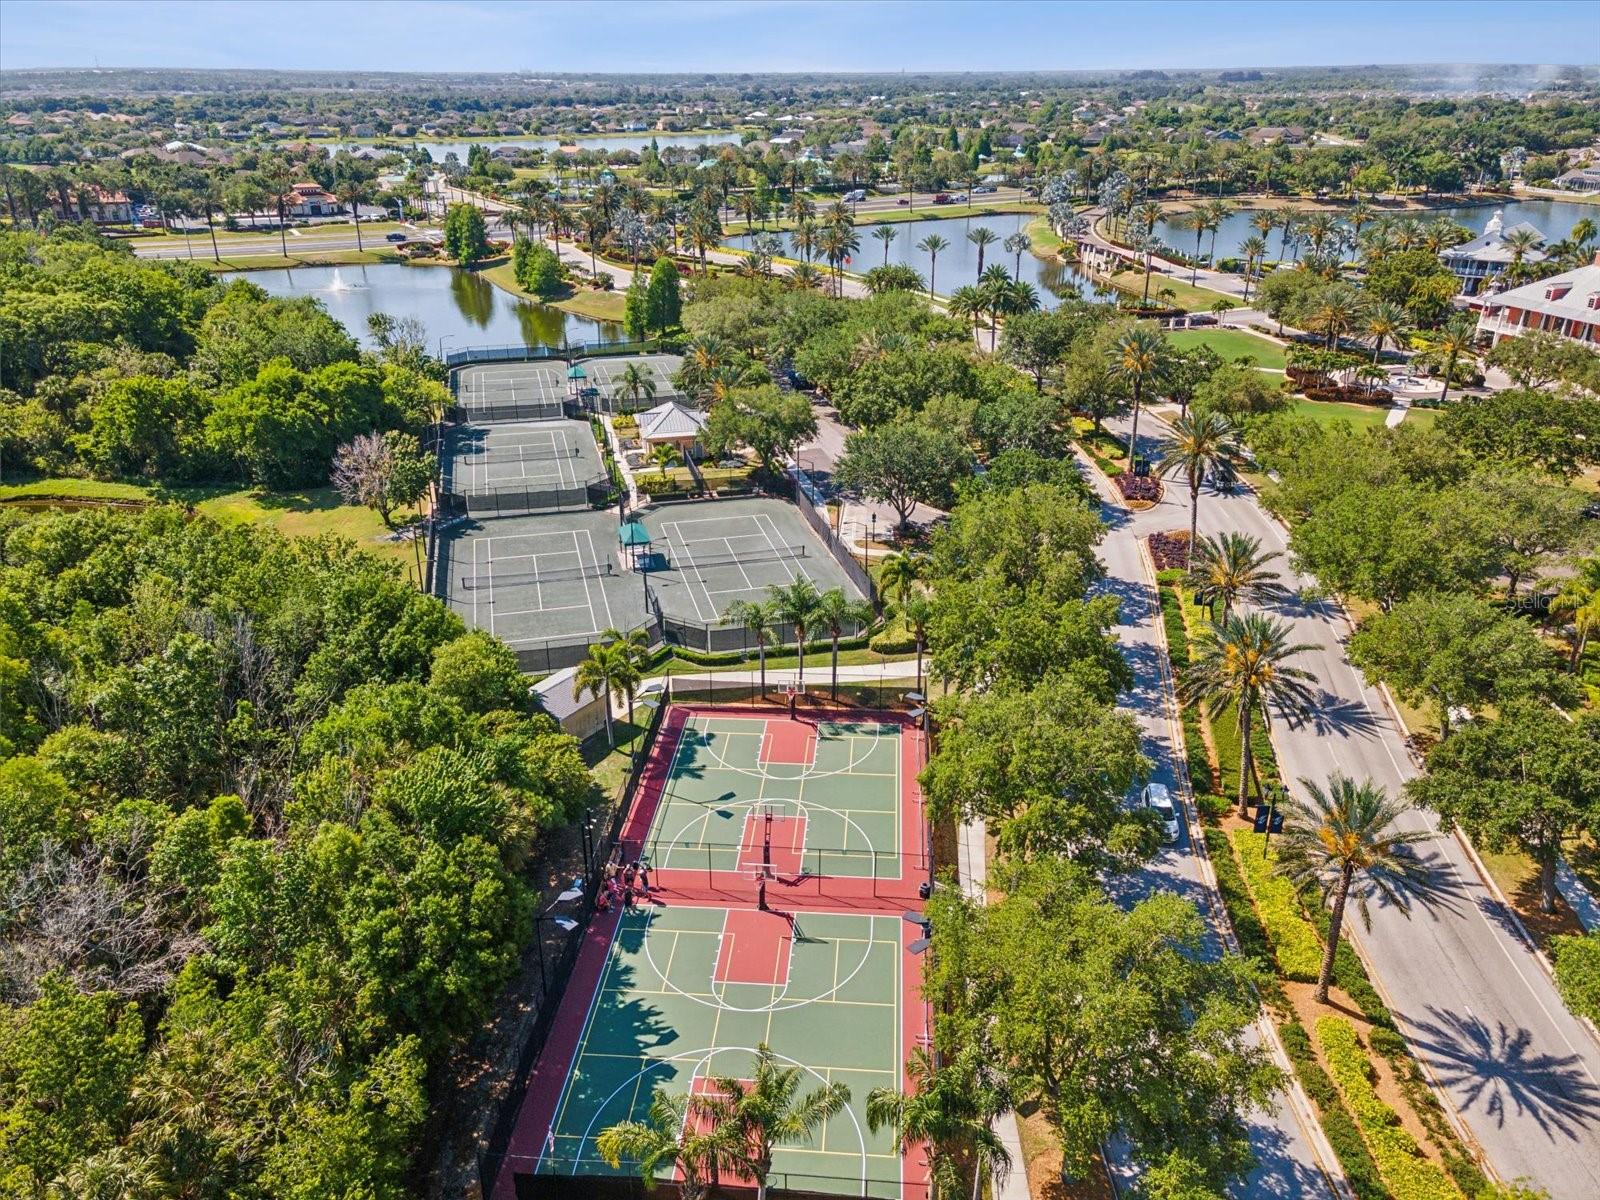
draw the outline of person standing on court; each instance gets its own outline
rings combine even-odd
[[[770,911],[767,903],[766,892],[766,876],[763,874],[758,876],[757,887],[757,906],[759,911],[764,912]]]

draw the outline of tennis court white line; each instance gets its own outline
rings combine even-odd
[[[604,585],[600,583],[599,589],[603,605],[605,609],[607,618],[605,628],[615,628],[616,626]],[[590,562],[597,567],[601,561],[596,551],[593,541],[593,536],[591,530],[583,529],[582,532],[589,546]]]
[[[580,577],[584,592],[585,604],[589,613],[589,623],[597,632],[600,627],[598,623],[598,616],[594,608],[588,577]],[[592,562],[584,564],[578,530],[572,530],[573,546],[573,552],[579,559],[580,565],[597,565]]]
[[[509,611],[497,614],[503,618],[507,618],[524,615],[535,615],[584,610],[589,611],[593,621],[593,611],[591,606],[587,604],[568,605]],[[582,636],[594,633],[599,630],[586,630],[574,631],[570,636]],[[525,640],[544,640],[537,638],[531,638]],[[564,634],[552,636],[569,636]]]
[[[766,540],[770,549],[776,551],[784,545],[772,520],[770,514],[759,513],[752,516],[757,529]],[[807,572],[797,571],[790,561],[781,558],[776,560],[788,575],[790,584],[794,582],[803,574],[810,578]]]
[[[678,532],[679,522],[664,522],[662,528],[664,534],[668,536],[670,546],[675,541],[682,549],[693,569],[693,555],[687,548],[687,543]],[[706,619],[704,611],[694,590],[695,580],[685,575],[684,580],[685,588],[694,604],[697,616],[703,623]],[[715,607],[708,594],[706,598],[715,612]]]

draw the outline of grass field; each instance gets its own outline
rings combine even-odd
[[[1384,407],[1332,402],[1314,401],[1297,396],[1291,403],[1291,411],[1297,415],[1307,416],[1325,425],[1342,420],[1347,421],[1358,428],[1380,428],[1385,424],[1388,410]],[[1413,410],[1408,419],[1419,415]]]
[[[168,502],[185,504],[218,521],[265,525],[293,537],[313,537],[329,533],[348,538],[377,556],[409,566],[415,559],[410,543],[390,540],[379,516],[371,509],[343,504],[332,488],[305,489],[289,492],[271,492],[228,485],[165,487],[72,478],[53,478],[0,487],[0,501],[57,498],[87,502],[99,501]],[[398,525],[415,514],[406,509],[394,515]]]
[[[529,303],[547,305],[602,321],[621,322],[624,314],[625,294],[620,291],[603,292],[584,289],[568,289],[566,294],[543,300],[521,288],[515,277],[512,265],[508,260],[500,260],[492,266],[483,268],[478,272],[499,288]]]
[[[1226,361],[1230,362],[1237,358],[1248,355],[1254,359],[1257,366],[1280,370],[1286,366],[1285,349],[1277,344],[1254,334],[1234,329],[1173,330],[1168,336],[1172,344],[1184,350],[1202,345],[1208,346]]]
[[[1159,274],[1152,276],[1150,284],[1151,303],[1158,303],[1158,293],[1164,289],[1172,290],[1171,304],[1187,311],[1209,311],[1218,300],[1227,299],[1238,305],[1237,298],[1202,287],[1191,286],[1188,282]],[[1109,279],[1110,285],[1139,299],[1144,293],[1144,275],[1142,271],[1131,269],[1119,272]]]
[[[202,259],[198,254],[194,261],[214,272],[230,272],[332,265],[399,263],[404,261],[398,254],[388,250],[308,250],[298,253],[292,253],[287,256],[279,254],[223,254],[219,262],[208,253]]]
[[[891,224],[916,221],[1044,211],[1042,206],[1032,201],[1007,201],[988,204],[974,204],[970,209],[964,203],[935,206],[927,205],[912,210],[898,207],[892,210],[859,212],[856,217],[856,229],[861,232],[876,224]],[[785,231],[795,229],[796,223],[791,219],[770,219],[764,223],[757,221],[754,229],[748,229],[742,217],[726,222],[725,235],[732,236],[763,231]]]

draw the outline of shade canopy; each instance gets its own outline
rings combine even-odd
[[[636,521],[623,524],[619,530],[619,544],[624,547],[648,546],[651,542],[650,535],[642,523]]]

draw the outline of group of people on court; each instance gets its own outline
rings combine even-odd
[[[650,867],[638,860],[625,864],[615,861],[606,862],[604,877],[597,901],[597,908],[601,911],[607,911],[617,904],[621,904],[625,911],[633,912],[641,900],[648,901],[650,896]]]

